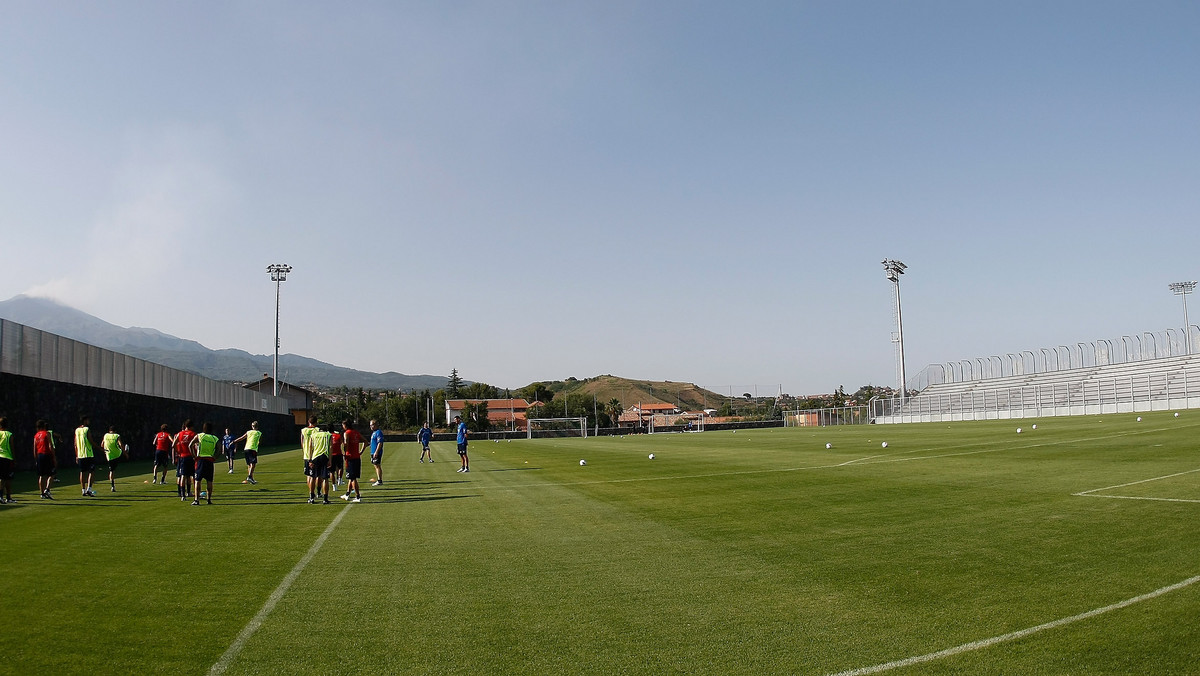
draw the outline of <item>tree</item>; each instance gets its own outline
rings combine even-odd
[[[619,417],[623,414],[624,409],[620,401],[616,398],[611,398],[604,406],[614,427],[619,425]]]
[[[447,398],[459,398],[459,392],[463,385],[463,381],[458,374],[456,369],[452,368],[445,390]]]
[[[554,393],[542,382],[536,382],[517,390],[517,395],[532,403],[535,402],[545,403],[550,401],[554,397]]]
[[[488,418],[488,409],[486,401],[466,402],[461,414],[463,419],[467,424],[469,430],[473,432],[486,432],[490,427],[490,422]]]
[[[460,388],[459,393],[462,398],[481,399],[494,399],[501,398],[503,393],[499,388],[483,383],[477,382]]]
[[[839,385],[834,394],[833,399],[833,408],[842,407],[846,405],[846,395],[844,390],[844,386]]]

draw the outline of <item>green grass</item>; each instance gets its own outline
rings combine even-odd
[[[35,498],[32,477],[18,476],[19,504],[0,506],[0,537],[4,550],[0,673],[206,673],[341,511],[345,516],[229,666],[228,673],[776,673],[829,674],[922,655],[1085,613],[1200,575],[1200,491],[1199,413],[1151,414],[997,422],[768,430],[640,437],[472,443],[472,473],[461,475],[451,444],[435,444],[436,464],[419,464],[417,444],[390,445],[385,462],[386,486],[364,489],[364,503],[309,506],[295,450],[262,456],[256,488],[219,473],[214,507],[181,504],[171,488],[145,484],[149,467],[127,467],[115,493],[82,500],[65,470],[53,504]],[[899,674],[1196,674],[1200,642],[1192,627],[1200,605],[1199,583],[1120,609],[1022,638],[892,671]]]

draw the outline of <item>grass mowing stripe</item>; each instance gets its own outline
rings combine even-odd
[[[338,514],[273,592],[256,615],[247,624],[225,652],[212,667],[209,672],[213,676],[224,673],[243,648],[247,641],[252,637],[311,560],[317,553],[353,504],[347,504]]]
[[[1107,606],[1003,635],[980,640],[939,651],[873,666],[838,672],[832,676],[863,676],[932,661],[972,651],[983,649],[997,644],[1022,638],[1040,632],[1064,626],[1120,609],[1182,589],[1200,581],[1200,576],[1194,576],[1180,582]]]
[[[537,483],[473,487],[478,489],[507,490],[553,486],[576,486],[700,479],[762,474],[780,473],[899,463],[924,460],[930,460],[1040,448],[1052,448],[1065,442],[1038,442],[1018,446],[916,456],[904,456],[909,453],[929,452],[936,449],[926,448],[899,451],[893,454],[883,454],[850,460],[834,464],[808,465],[804,466],[662,476],[562,482],[543,482]],[[1066,440],[1066,443],[1092,442],[1141,434],[1146,432],[1133,432]],[[1200,470],[1191,470],[1182,474]]]

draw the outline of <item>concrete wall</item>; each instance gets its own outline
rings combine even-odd
[[[204,421],[214,422],[214,433],[221,436],[227,426],[236,437],[248,429],[251,421],[258,421],[265,446],[299,442],[299,429],[291,415],[260,412],[238,408],[202,404],[5,373],[0,373],[0,415],[8,419],[8,428],[13,434],[13,448],[18,470],[33,469],[32,443],[37,419],[45,419],[60,438],[57,450],[60,468],[74,466],[73,434],[81,415],[90,415],[90,427],[97,442],[112,424],[130,447],[130,455],[133,460],[153,458],[153,439],[161,424],[167,424],[172,433],[177,432],[185,419],[192,418],[197,432]]]

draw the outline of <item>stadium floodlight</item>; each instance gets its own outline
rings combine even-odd
[[[893,283],[894,307],[894,313],[897,325],[897,330],[892,340],[897,344],[897,366],[901,406],[906,398],[906,381],[903,339],[900,286],[900,276],[904,274],[907,267],[904,263],[897,260],[886,259],[882,261],[887,279]]]
[[[1173,293],[1182,297],[1184,314],[1184,334],[1186,350],[1186,355],[1191,355],[1191,348],[1190,327],[1187,310],[1186,299],[1187,295],[1191,293],[1197,285],[1197,281],[1172,282],[1168,286]]]
[[[273,384],[274,396],[278,397],[279,391],[278,368],[279,346],[280,348],[279,335],[280,286],[281,282],[286,281],[286,275],[292,271],[292,266],[284,264],[272,264],[267,267],[267,271],[271,276],[271,280],[276,283],[275,340],[274,359],[273,366],[274,370],[273,377]]]

